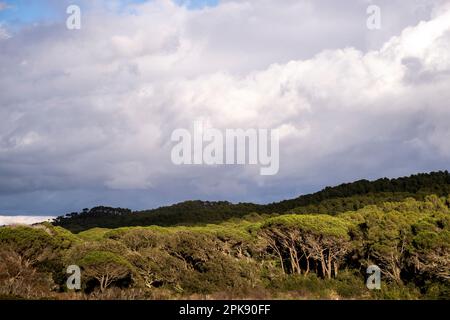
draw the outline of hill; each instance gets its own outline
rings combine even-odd
[[[386,202],[334,215],[322,214],[285,214],[274,216],[253,215],[216,224],[166,227],[157,226],[90,229],[76,234],[48,223],[31,226],[0,226],[0,299],[114,300],[223,299],[290,299],[409,299],[450,299],[450,195],[443,197],[429,195],[420,201],[410,198],[397,202]],[[371,290],[366,286],[367,268],[375,264],[382,271],[380,290]],[[75,292],[67,289],[66,266],[80,267],[79,289]],[[120,211],[107,213],[119,217],[130,213]],[[111,209],[102,208],[105,213]]]
[[[160,226],[193,225],[213,223],[219,223],[234,218],[240,218],[253,213],[269,215],[287,213],[305,214],[310,213],[325,213],[333,215],[343,212],[360,209],[368,205],[374,205],[389,201],[393,202],[400,201],[410,197],[422,201],[426,195],[434,194],[440,196],[447,196],[450,192],[450,175],[448,170],[414,175],[393,179],[384,178],[373,181],[362,180],[333,187],[328,187],[316,193],[300,196],[296,198],[264,205],[249,203],[241,203],[235,204],[228,202],[188,201],[165,207],[149,210],[133,212],[128,209],[118,208],[98,207],[91,209],[84,209],[81,213],[75,212],[59,217],[54,221],[54,225],[63,227],[73,232],[79,232],[93,228],[116,228],[128,226],[144,226],[155,225]]]

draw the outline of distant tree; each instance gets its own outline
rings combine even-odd
[[[324,214],[335,215],[346,211],[357,210],[369,205],[379,205],[387,201],[401,201],[410,196],[422,201],[426,195],[433,194],[444,196],[450,195],[450,174],[446,171],[441,171],[389,180],[385,178],[373,181],[362,180],[333,187],[328,187],[318,192],[279,202],[263,205],[248,203],[233,204],[229,202],[189,201],[155,209],[136,212],[132,212],[128,209],[103,207],[97,207],[90,210],[86,208],[81,214],[70,214],[56,218],[54,224],[68,229],[76,233],[97,227],[104,228],[114,228],[134,226],[148,226],[153,225],[164,226],[187,225],[219,223],[232,218],[240,218],[255,212],[259,214],[284,214],[288,213],[305,214]]]

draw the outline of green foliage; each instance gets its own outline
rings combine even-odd
[[[448,171],[414,175],[409,177],[394,179],[380,179],[372,182],[365,180],[340,185],[336,187],[328,187],[314,194],[304,195],[294,199],[263,205],[248,203],[233,204],[228,202],[189,201],[166,207],[132,213],[129,209],[98,207],[78,213],[72,213],[57,218],[54,224],[75,232],[79,232],[97,227],[104,228],[117,228],[127,226],[148,226],[152,225],[167,226],[209,224],[217,224],[234,218],[256,220],[260,219],[266,215],[291,213],[300,214],[311,214],[309,213],[335,215],[343,212],[361,209],[369,205],[379,205],[385,202],[399,202],[409,197],[422,201],[428,194],[435,194],[439,196],[447,196],[450,192],[450,175]]]
[[[445,193],[450,182],[448,172],[390,180],[384,179],[373,182],[363,181],[326,189],[318,193],[279,203],[264,206],[248,204],[233,205],[225,202],[214,203],[193,201],[148,212],[132,213],[128,210],[99,207],[59,220],[56,226],[46,223],[30,227],[0,227],[0,295],[18,298],[71,297],[65,288],[67,265],[76,264],[82,268],[82,291],[77,298],[211,298],[360,299],[450,299],[450,195]],[[382,291],[370,291],[365,287],[366,267],[371,264],[377,264],[382,270]],[[74,234],[63,227],[65,225],[79,234]],[[428,191],[437,191],[435,196]]]
[[[111,230],[104,228],[95,228],[87,230],[86,230],[78,234],[78,237],[84,240],[91,241],[95,241],[103,239],[106,233],[107,233]]]
[[[53,237],[43,229],[40,229],[22,226],[18,226],[16,227],[8,227],[0,228],[0,246],[5,247],[9,247],[16,252],[25,258],[34,261],[42,259],[42,255],[46,253],[51,253],[57,246],[57,244]]]
[[[295,228],[307,232],[329,236],[341,237],[348,238],[348,231],[349,223],[342,219],[326,215],[284,215],[277,217],[271,218],[267,220],[262,224],[261,228],[269,228],[273,227],[286,228]]]
[[[120,256],[111,252],[105,251],[91,251],[86,254],[82,259],[78,261],[79,265],[83,267],[87,267],[96,265],[107,264],[109,263],[131,267],[131,266],[127,260]]]
[[[411,285],[406,286],[402,284],[386,283],[382,283],[382,290],[376,291],[372,293],[375,299],[390,300],[418,300],[421,296],[420,289],[411,284]]]
[[[299,297],[303,299],[333,299],[337,298],[344,299],[366,299],[370,297],[370,293],[365,286],[364,279],[360,274],[345,271],[335,279],[321,279],[315,274],[310,274],[301,276],[297,275],[286,275],[272,282],[270,289],[276,293],[287,292],[292,296]]]

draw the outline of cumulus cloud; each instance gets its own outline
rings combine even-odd
[[[0,25],[0,42],[1,40],[5,40],[9,38],[10,38],[10,36],[6,29],[4,28]]]
[[[30,225],[47,221],[51,221],[56,217],[36,216],[0,216],[0,226],[9,225]]]
[[[192,198],[267,202],[315,190],[326,185],[361,178],[402,175],[418,171],[445,169],[450,159],[450,110],[447,105],[450,95],[450,10],[438,1],[423,1],[424,6],[412,8],[399,1],[387,1],[382,8],[384,28],[378,34],[365,28],[367,1],[355,0],[352,6],[344,6],[332,1],[224,1],[217,7],[191,11],[167,1],[154,1],[130,7],[125,12],[107,11],[92,6],[84,14],[82,31],[70,32],[61,25],[40,25],[22,30],[0,45],[0,186],[0,210],[59,213],[99,204],[124,206],[140,209]],[[197,119],[207,119],[215,128],[278,128],[282,132],[280,173],[273,177],[260,177],[258,167],[176,167],[170,162],[171,132],[178,128],[190,128]],[[403,19],[391,18],[394,12],[404,14]]]

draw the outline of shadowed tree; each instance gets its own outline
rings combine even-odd
[[[90,251],[79,261],[79,265],[83,268],[83,275],[96,279],[99,283],[101,292],[110,286],[113,282],[124,278],[130,274],[132,268],[129,262],[119,255],[106,251]]]
[[[338,218],[325,215],[286,215],[269,219],[261,225],[259,235],[265,239],[269,247],[275,252],[279,259],[284,272],[286,272],[285,261],[289,264],[291,273],[306,274],[310,272],[312,262],[319,265],[322,272],[322,276],[329,278],[337,274],[341,260],[348,251],[350,247],[348,231],[348,223]]]

